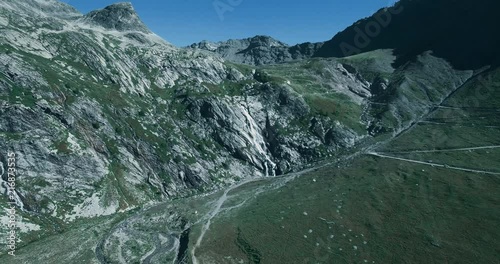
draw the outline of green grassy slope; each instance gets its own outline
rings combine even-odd
[[[498,238],[500,234],[498,223],[500,219],[498,188],[500,183],[500,175],[468,172],[459,169],[474,169],[498,173],[500,154],[497,148],[473,150],[450,150],[450,148],[464,148],[500,145],[498,110],[500,71],[496,70],[476,78],[442,104],[449,107],[437,109],[413,128],[375,151],[399,158],[447,165],[442,167],[368,155],[362,155],[339,168],[331,166],[307,174],[274,191],[265,192],[241,207],[220,215],[213,223],[201,246],[196,252],[197,258],[209,260],[219,263],[235,263],[240,260],[247,263],[496,263],[500,255]],[[422,151],[418,153],[401,153],[415,150]],[[431,150],[442,150],[439,152],[423,152]],[[477,96],[477,91],[481,91],[482,96]],[[197,237],[193,231],[193,241]],[[438,118],[440,123],[434,123]]]

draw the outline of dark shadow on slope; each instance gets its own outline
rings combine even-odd
[[[446,59],[457,69],[476,69],[486,65],[500,66],[500,58],[499,54],[500,40],[499,28],[500,22],[500,1],[488,0],[471,1],[467,0],[402,0],[393,7],[380,10],[371,17],[360,20],[335,36],[315,53],[314,57],[343,57],[359,53],[380,49],[394,49],[397,56],[396,67],[414,58],[425,51],[432,50],[435,56]],[[381,30],[377,33],[377,27]]]

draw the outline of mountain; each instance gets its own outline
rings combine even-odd
[[[105,7],[104,9],[93,11],[86,15],[83,20],[91,24],[101,26],[107,30],[128,31],[136,31],[144,33],[151,33],[145,24],[142,22],[130,3],[118,3]]]
[[[130,4],[118,3],[84,15],[65,4],[50,0],[15,2],[0,0],[0,62],[0,148],[13,150],[17,156],[19,177],[16,200],[27,221],[71,223],[76,220],[132,210],[150,202],[202,193],[222,187],[247,177],[280,175],[297,170],[313,162],[335,155],[340,150],[349,148],[368,134],[358,114],[362,107],[362,98],[368,95],[366,80],[345,70],[337,61],[324,62],[329,80],[300,61],[298,74],[312,78],[309,83],[326,95],[298,89],[300,84],[285,74],[291,67],[277,68],[272,74],[262,69],[228,63],[218,56],[197,50],[175,47],[148,30]],[[262,45],[284,48],[284,44],[265,38],[257,38],[248,42],[254,52]],[[355,114],[341,113],[351,108]],[[336,87],[350,87],[337,92]],[[42,232],[56,232],[52,227]]]
[[[496,25],[500,24],[500,18],[494,14],[500,9],[499,1],[487,0],[482,0],[478,2],[459,0],[448,1],[444,0],[433,1],[429,0],[401,0],[391,7],[380,9],[371,16],[360,20],[335,35],[331,40],[317,43],[306,43],[290,46],[266,36],[258,36],[251,38],[213,43],[205,41],[193,44],[189,47],[211,51],[232,62],[254,65],[272,64],[315,57],[323,58],[332,57],[339,58],[381,49],[392,49],[397,57],[397,66],[414,59],[420,54],[427,51],[432,51],[435,56],[446,59],[455,67],[461,69],[476,69],[488,65],[498,65],[500,61],[499,51],[496,47],[500,46],[500,36],[491,33],[497,31]],[[472,52],[469,47],[478,47]]]
[[[323,43],[305,43],[291,46],[267,36],[255,36],[255,37],[243,39],[223,41],[214,43],[212,42],[204,41],[190,45],[189,47],[195,49],[200,49],[209,51],[219,55],[226,60],[236,63],[241,63],[251,65],[260,65],[281,63],[290,61],[303,59],[311,57],[322,44]]]
[[[119,3],[85,14],[54,0],[0,1],[0,149],[14,153],[17,176],[12,200],[6,195],[0,196],[0,211],[7,212],[13,201],[19,219],[16,258],[0,252],[0,263],[241,263],[356,262],[420,262],[416,259],[444,262],[494,262],[495,234],[499,216],[489,209],[497,204],[498,147],[499,69],[496,63],[496,35],[485,29],[497,24],[491,1],[479,6],[455,0],[444,14],[445,1],[405,0],[351,26],[326,43],[308,43],[290,46],[266,36],[217,43],[203,42],[184,48],[175,47],[149,30],[129,3]],[[1,154],[0,192],[7,195],[9,160]],[[367,41],[360,30],[388,20],[389,12],[392,20]],[[466,36],[485,36],[451,44],[463,30]],[[0,234],[9,232],[8,225],[0,225]],[[0,239],[1,247],[8,247],[9,239]],[[478,19],[468,24],[458,18]],[[1,214],[0,220],[8,221],[8,215]]]
[[[28,15],[32,15],[36,17],[40,17],[47,18],[53,17],[65,19],[68,19],[80,17],[82,15],[75,8],[65,3],[55,0],[27,0],[23,1],[4,1],[0,2],[0,7],[5,11],[9,11],[18,13],[22,12],[24,16]]]
[[[497,27],[500,23],[500,18],[496,14],[500,7],[500,2],[492,0],[483,0],[474,2],[463,0],[436,0],[402,0],[392,7],[381,9],[372,16],[358,21],[326,42],[314,55],[314,57],[343,57],[364,52],[380,49],[393,49],[398,57],[397,63],[400,65],[426,51],[432,51],[435,56],[446,59],[454,66],[461,69],[475,69],[487,65],[498,65],[500,60],[498,46],[500,46],[500,39]]]

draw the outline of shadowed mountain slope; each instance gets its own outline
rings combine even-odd
[[[404,0],[389,8],[381,9],[371,17],[360,20],[335,36],[314,54],[315,57],[341,57],[379,49],[395,49],[395,54],[399,57],[395,64],[399,65],[430,49],[435,56],[446,59],[457,68],[464,69],[479,68],[486,65],[499,65],[499,54],[500,38],[498,33],[500,2],[489,0],[472,1],[460,0]]]

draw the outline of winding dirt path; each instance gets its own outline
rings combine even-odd
[[[206,214],[207,220],[203,226],[200,234],[193,247],[190,252],[193,264],[197,264],[199,263],[195,255],[196,250],[201,244],[203,240],[204,236],[210,227],[212,219],[221,211],[222,205],[226,202],[227,198],[227,194],[231,191],[245,184],[263,179],[261,178],[252,178],[233,185],[224,191],[223,195],[219,198],[215,204],[214,208]]]
[[[449,169],[462,171],[476,173],[495,175],[500,175],[500,173],[485,171],[466,168],[460,167],[451,166],[444,164],[433,163],[429,162],[425,162],[416,160],[408,159],[397,157],[385,155],[374,152],[370,152],[366,154],[378,157],[391,159],[409,162],[414,163],[436,167],[439,167]]]
[[[391,153],[399,153],[403,154],[418,153],[430,153],[449,152],[456,152],[478,150],[489,149],[493,149],[500,148],[500,145],[494,145],[490,146],[473,147],[463,148],[454,148],[446,149],[426,150],[422,150],[404,151],[400,151],[378,152],[382,154]]]

